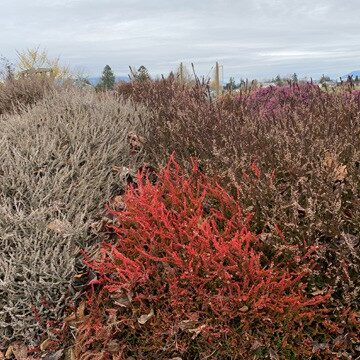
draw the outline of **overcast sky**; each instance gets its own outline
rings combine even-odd
[[[129,65],[138,66],[145,65],[152,74],[167,73],[181,62],[194,63],[198,73],[207,75],[216,60],[223,64],[225,78],[232,76],[264,79],[279,74],[285,75],[295,72],[301,76],[318,77],[323,73],[336,76],[360,69],[360,0],[125,0],[0,0],[0,54],[16,62],[16,50],[41,46],[47,49],[51,56],[59,56],[63,62],[92,76],[100,74],[105,64],[109,64],[117,75],[127,75]]]

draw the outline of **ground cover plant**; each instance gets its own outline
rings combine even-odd
[[[195,163],[189,176],[184,175],[175,160],[171,159],[167,167],[157,175],[140,172],[135,183],[123,194],[121,208],[109,209],[114,221],[107,227],[117,235],[103,243],[96,260],[89,260],[87,265],[99,275],[92,284],[96,289],[89,292],[88,303],[89,310],[77,330],[75,353],[77,358],[120,359],[168,359],[178,357],[185,359],[250,359],[270,355],[283,358],[297,358],[317,354],[323,358],[330,358],[339,351],[348,349],[349,343],[340,339],[338,335],[347,330],[348,341],[356,339],[355,320],[343,314],[342,322],[335,323],[328,307],[331,291],[306,294],[305,289],[314,264],[311,258],[317,246],[304,244],[287,248],[287,240],[283,239],[279,229],[271,235],[274,239],[280,237],[284,248],[274,256],[267,256],[267,244],[263,238],[250,230],[253,214],[243,212],[240,204],[222,188],[203,174]],[[327,345],[314,350],[316,342]]]
[[[133,165],[137,167],[135,158],[131,156],[128,138],[131,131],[135,131],[140,113],[145,118],[145,111],[133,107],[130,103],[118,100],[108,94],[100,94],[65,86],[49,92],[34,105],[23,107],[15,113],[0,116],[0,314],[0,349],[16,340],[23,341],[30,345],[36,344],[47,331],[47,324],[62,320],[66,306],[78,291],[70,286],[75,274],[75,262],[80,247],[86,248],[94,241],[89,226],[100,216],[103,205],[112,192],[115,181],[123,165],[128,165],[130,158],[134,161]]]
[[[18,340],[30,345],[43,344],[35,350],[60,351],[47,356],[65,355],[64,347],[71,347],[71,356],[81,359],[266,359],[355,359],[359,356],[360,188],[360,94],[350,88],[327,90],[312,84],[291,84],[267,88],[245,87],[214,98],[206,83],[197,80],[188,83],[171,76],[154,81],[147,77],[116,85],[114,91],[97,93],[68,86],[47,89],[32,102],[10,101],[0,117],[0,145],[3,150],[0,154],[0,248],[3,254],[0,265],[0,338],[4,347]],[[74,287],[74,274],[80,285]]]
[[[22,108],[35,103],[39,100],[43,98],[45,94],[55,87],[54,80],[47,77],[31,76],[21,78],[17,78],[10,72],[3,82],[0,82],[0,114],[15,112]]]
[[[359,305],[359,283],[360,259],[359,255],[360,205],[360,100],[358,92],[326,92],[311,84],[296,84],[228,94],[215,100],[210,100],[206,87],[199,83],[193,87],[170,80],[128,85],[127,93],[136,101],[147,104],[152,116],[148,126],[152,129],[144,146],[151,164],[165,164],[168,158],[174,151],[181,164],[186,167],[191,156],[197,157],[205,172],[215,177],[238,198],[244,207],[255,212],[254,231],[258,232],[280,223],[285,236],[291,244],[299,244],[304,241],[323,246],[318,254],[319,277],[314,278],[314,287],[334,286],[339,305],[347,303],[357,310]],[[249,182],[248,169],[251,165],[257,171],[257,177]]]
[[[148,125],[151,129],[144,145],[149,163],[164,165],[168,157],[174,152],[184,168],[189,168],[189,157],[195,156],[206,173],[214,177],[238,199],[245,210],[255,212],[251,228],[256,234],[261,233],[268,245],[270,254],[282,249],[285,245],[272,241],[270,235],[276,223],[280,225],[288,248],[304,243],[319,246],[314,256],[316,263],[309,285],[309,291],[322,293],[331,288],[333,292],[330,300],[333,311],[351,309],[359,317],[360,225],[360,102],[359,93],[348,88],[341,91],[325,91],[313,84],[297,84],[232,92],[212,100],[206,85],[199,82],[194,86],[179,83],[175,78],[157,81],[119,86],[118,91],[140,103],[146,104],[151,112]]]

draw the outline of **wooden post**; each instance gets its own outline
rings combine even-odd
[[[179,67],[180,73],[180,82],[183,83],[184,81],[183,65],[183,64],[181,61],[180,65],[180,69]]]
[[[216,95],[219,96],[221,91],[220,86],[220,77],[219,64],[220,63],[216,62],[215,73],[215,87]]]

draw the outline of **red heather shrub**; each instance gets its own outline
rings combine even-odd
[[[314,288],[323,289],[330,286],[334,291],[332,298],[334,308],[346,309],[349,305],[354,311],[359,311],[360,265],[360,165],[359,160],[360,138],[360,99],[355,91],[323,89],[310,84],[303,84],[254,90],[243,89],[239,92],[228,93],[214,100],[210,99],[203,84],[189,85],[178,84],[173,78],[142,84],[138,82],[127,84],[129,96],[135,101],[146,105],[150,116],[144,124],[141,134],[144,138],[143,152],[148,163],[156,167],[165,165],[172,152],[183,169],[189,169],[189,157],[196,157],[202,169],[211,177],[217,177],[219,183],[237,197],[246,213],[251,210],[254,214],[251,229],[256,233],[273,224],[280,224],[287,242],[298,246],[304,242],[320,246],[317,256],[316,268],[312,275]],[[254,161],[259,165],[263,179],[271,177],[271,181],[262,181],[252,184],[243,175]]]
[[[155,183],[143,174],[139,174],[136,185],[127,189],[123,198],[123,211],[110,210],[116,225],[110,226],[117,238],[103,243],[98,260],[88,260],[88,265],[99,274],[89,295],[89,313],[78,329],[76,342],[78,358],[125,359],[131,356],[137,359],[167,359],[178,356],[184,359],[198,359],[210,355],[212,359],[249,358],[250,354],[273,349],[280,354],[310,354],[312,346],[311,336],[320,336],[324,342],[331,331],[336,331],[337,327],[326,320],[324,304],[330,295],[316,295],[308,298],[304,294],[305,284],[304,280],[310,267],[294,266],[295,261],[302,264],[314,249],[310,247],[302,259],[285,258],[271,264],[263,254],[261,238],[250,231],[251,214],[243,214],[240,206],[224,189],[210,181],[195,165],[190,175],[183,175],[179,166],[172,158],[166,168],[161,171]]]

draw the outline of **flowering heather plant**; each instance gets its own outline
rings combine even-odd
[[[314,340],[320,339],[327,343],[331,333],[339,331],[339,327],[328,319],[326,304],[331,294],[325,292],[308,296],[304,293],[307,277],[311,271],[310,257],[316,248],[309,245],[300,257],[293,256],[279,257],[275,263],[265,256],[261,237],[250,231],[252,215],[243,213],[240,205],[223,188],[209,180],[194,163],[190,175],[186,176],[173,157],[168,164],[159,174],[156,182],[152,181],[143,172],[138,175],[136,186],[132,186],[124,193],[122,210],[109,210],[114,218],[113,225],[108,225],[117,237],[102,244],[99,257],[94,260],[88,259],[88,266],[98,273],[98,279],[91,282],[93,290],[88,294],[89,313],[77,330],[76,353],[79,358],[125,359],[131,356],[137,359],[167,359],[179,356],[183,359],[199,359],[208,356],[214,359],[248,358],[257,354],[278,353],[283,359],[289,354],[300,356],[311,354]]]
[[[326,93],[321,91],[319,87],[310,83],[300,84],[294,84],[283,86],[273,86],[262,88],[250,94],[246,99],[245,103],[252,111],[257,110],[265,114],[272,114],[276,115],[281,114],[282,111],[292,111],[300,106],[311,106],[312,102],[319,99],[319,97],[327,97]]]

